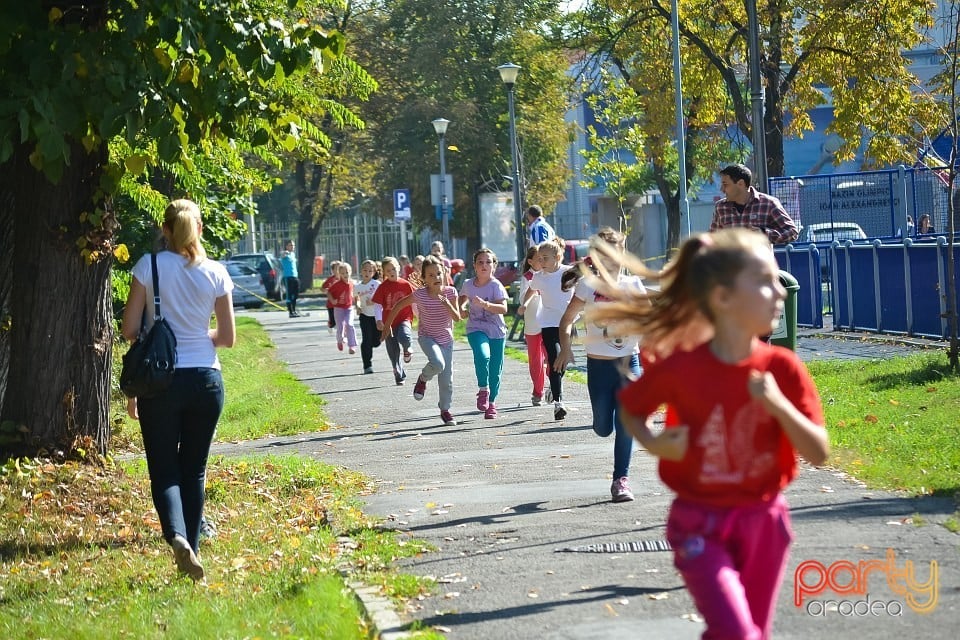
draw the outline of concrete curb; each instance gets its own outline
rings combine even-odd
[[[360,603],[371,629],[371,638],[382,640],[406,640],[412,636],[404,627],[405,626],[394,609],[391,601],[382,595],[379,588],[354,581],[345,582]]]

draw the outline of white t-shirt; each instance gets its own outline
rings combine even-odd
[[[370,301],[379,284],[380,286],[380,280],[372,279],[366,283],[361,282],[354,284],[354,293],[358,300],[360,308],[360,313],[366,316],[374,317],[376,305]]]
[[[554,273],[548,273],[543,271],[535,272],[529,287],[540,292],[541,300],[541,306],[537,315],[537,319],[541,327],[559,327],[561,319],[573,295],[574,289],[565,292],[561,290],[561,279],[564,273],[572,267],[568,265],[561,265]]]
[[[524,335],[537,335],[541,333],[541,328],[537,318],[537,314],[540,308],[541,301],[539,295],[533,295],[526,304],[524,315]],[[519,300],[523,300],[526,293],[530,288],[530,282],[524,274],[520,278],[520,296]]]
[[[184,256],[168,251],[162,251],[157,254],[157,261],[162,314],[170,326],[177,340],[177,357],[176,368],[188,368],[205,367],[219,369],[220,365],[216,350],[208,333],[216,299],[232,291],[234,285],[225,267],[216,261],[206,259],[196,265],[188,266],[188,260]],[[152,327],[154,312],[154,297],[150,253],[140,258],[133,269],[133,276],[147,289],[146,328]]]
[[[607,329],[589,321],[589,313],[593,307],[609,300],[598,292],[590,282],[588,278],[582,278],[578,283],[575,289],[574,296],[585,303],[584,312],[587,319],[586,328],[587,332],[584,341],[584,347],[588,356],[614,357],[621,357],[639,353],[639,336],[620,336],[608,335]],[[639,277],[621,275],[618,281],[619,288],[631,288],[643,293],[645,289]]]

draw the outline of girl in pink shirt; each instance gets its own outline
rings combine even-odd
[[[627,265],[635,272],[661,279],[660,291],[644,293],[617,286],[607,277],[600,288],[613,301],[596,307],[587,319],[615,327],[618,333],[643,335],[642,347],[653,359],[642,376],[620,392],[621,418],[626,427],[650,453],[660,458],[659,475],[676,494],[667,522],[667,537],[674,551],[674,562],[706,623],[704,638],[770,639],[776,596],[784,575],[791,538],[789,511],[781,491],[797,474],[797,453],[816,466],[825,463],[829,449],[820,400],[808,372],[793,351],[761,341],[775,326],[786,298],[770,243],[764,235],[739,227],[691,237],[661,274],[652,274],[634,259]],[[653,434],[646,420],[664,403],[673,417],[661,433]]]
[[[423,400],[428,381],[437,376],[439,381],[439,406],[441,419],[446,426],[456,425],[456,421],[450,411],[453,391],[452,375],[453,333],[453,323],[461,319],[455,288],[445,284],[445,272],[442,262],[434,256],[424,257],[421,275],[424,286],[398,301],[384,321],[383,340],[390,338],[393,319],[407,307],[415,303],[419,311],[418,342],[427,359],[413,390],[415,400]]]

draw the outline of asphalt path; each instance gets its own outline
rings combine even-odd
[[[439,592],[416,602],[400,614],[402,629],[415,620],[435,627],[452,640],[698,638],[704,627],[672,564],[671,552],[657,550],[672,494],[657,479],[654,459],[639,448],[634,454],[630,474],[635,502],[611,504],[612,441],[593,434],[586,385],[566,381],[567,419],[555,423],[550,406],[532,407],[526,365],[507,358],[497,420],[485,420],[475,406],[476,384],[468,345],[458,344],[454,352],[456,426],[441,425],[435,383],[419,403],[412,396],[412,383],[425,359],[416,347],[408,385],[395,387],[385,350],[375,352],[374,374],[363,375],[359,356],[338,351],[325,326],[326,312],[318,308],[309,317],[290,319],[282,312],[250,312],[264,325],[290,371],[324,399],[332,427],[325,432],[215,446],[214,453],[297,453],[368,474],[377,488],[366,498],[366,512],[384,518],[384,524],[430,544],[436,550],[399,562],[404,572],[436,578]],[[805,467],[786,493],[791,506],[795,538],[786,577],[777,600],[775,638],[958,638],[960,626],[960,538],[940,525],[957,509],[950,499],[912,497],[868,489],[835,469]],[[804,358],[884,358],[915,350],[917,346],[807,335],[799,338],[798,352]],[[796,606],[796,571],[807,566],[801,584],[816,592],[816,582],[825,582],[823,594],[805,593],[802,606]]]

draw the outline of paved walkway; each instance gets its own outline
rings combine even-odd
[[[386,524],[434,546],[437,550],[402,562],[402,571],[437,578],[440,592],[399,613],[406,624],[416,619],[442,630],[451,640],[528,639],[693,639],[704,629],[666,551],[638,551],[663,539],[670,492],[658,482],[653,458],[640,449],[634,454],[630,478],[638,500],[623,504],[609,503],[613,443],[592,433],[586,386],[567,381],[568,419],[554,423],[550,407],[530,407],[526,365],[507,359],[498,420],[485,420],[473,405],[476,390],[469,347],[459,344],[455,350],[454,427],[440,425],[435,383],[420,403],[411,398],[412,385],[395,387],[383,348],[376,351],[374,375],[362,375],[360,358],[338,351],[324,324],[325,312],[317,308],[310,317],[292,320],[283,313],[252,313],[265,326],[291,372],[327,401],[326,411],[335,426],[323,433],[215,447],[215,452],[299,453],[366,473],[376,481],[377,491],[367,498],[367,511],[386,519]],[[960,624],[960,562],[957,536],[938,525],[956,509],[950,500],[909,498],[865,488],[836,471],[807,467],[788,491],[796,539],[777,607],[775,638],[955,638]],[[914,613],[876,570],[865,578],[870,603],[883,602],[861,616],[866,596],[823,593],[809,609],[794,606],[794,570],[805,559],[823,562],[884,560],[891,548],[898,568],[912,560],[917,581],[928,580],[931,561],[938,561],[937,605],[930,615]],[[805,357],[887,357],[912,347],[802,337],[798,351]],[[411,368],[413,380],[425,360],[417,350]],[[835,577],[843,585],[850,581],[843,571]],[[919,513],[926,525],[909,524]]]

